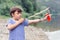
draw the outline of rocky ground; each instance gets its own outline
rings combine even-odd
[[[41,28],[34,27],[32,26],[27,26],[29,27],[25,27],[25,36],[26,40],[49,40],[45,33],[44,32]],[[7,21],[7,20],[0,19],[0,40],[8,40],[9,34],[9,32],[6,27]]]

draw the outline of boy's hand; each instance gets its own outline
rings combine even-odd
[[[51,20],[51,14],[47,13],[46,12],[44,19],[48,21],[49,23]]]
[[[22,18],[21,18],[17,21],[20,23],[21,23],[26,19]]]

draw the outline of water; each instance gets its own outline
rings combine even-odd
[[[60,40],[60,30],[56,30],[58,31],[49,32],[45,32],[49,39],[50,40]]]

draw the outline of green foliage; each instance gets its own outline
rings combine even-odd
[[[33,6],[31,1],[29,0],[22,0],[22,6],[25,11],[29,13],[33,13]]]
[[[50,7],[50,12],[53,14],[59,14],[60,13],[59,9],[60,11],[60,7],[58,3],[56,3],[60,1],[58,1],[54,0],[56,1],[48,0],[0,0],[0,15],[2,15],[9,16],[9,12],[11,7],[14,6],[18,6],[23,7],[21,8],[25,11],[24,12],[29,14],[27,15],[34,15],[34,13],[41,12],[39,11],[46,9],[44,8]],[[23,12],[24,18],[26,14],[24,14]],[[43,12],[43,16],[44,14],[45,13],[47,12]],[[42,16],[40,15],[39,15],[38,18]],[[33,17],[32,19],[34,19]],[[36,18],[37,18],[37,17],[36,16]]]
[[[22,17],[24,18],[28,18],[29,16],[29,14],[25,12],[22,12]]]

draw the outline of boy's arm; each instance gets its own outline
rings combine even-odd
[[[7,27],[10,31],[11,30],[15,28],[25,20],[23,18],[21,19],[14,24],[8,24]]]
[[[47,19],[47,16],[44,17],[44,18],[32,20],[29,20],[29,24],[37,23],[43,21]]]

